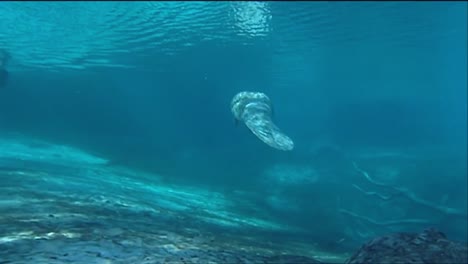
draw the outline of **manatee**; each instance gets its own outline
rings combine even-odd
[[[259,92],[242,91],[234,96],[231,102],[231,110],[235,118],[236,122],[243,122],[249,129],[252,133],[269,146],[279,150],[288,151],[292,150],[294,147],[293,141],[278,128],[272,121],[272,105],[270,99],[266,94]]]

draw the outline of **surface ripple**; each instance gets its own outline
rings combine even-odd
[[[449,24],[446,18],[447,13],[458,15],[466,11],[466,3],[418,2],[358,2],[351,3],[337,2],[139,2],[6,2],[1,4],[0,47],[12,53],[12,63],[16,69],[35,68],[60,68],[83,69],[94,66],[133,68],[146,67],[133,58],[156,55],[160,56],[150,66],[159,65],[172,56],[191,51],[192,47],[208,42],[225,49],[239,45],[259,46],[266,54],[265,71],[273,71],[286,62],[304,71],[304,63],[311,58],[319,58],[328,51],[357,45],[419,49],[439,39],[447,39],[451,36],[466,32],[466,25],[445,30]],[[343,53],[350,52],[344,48]]]

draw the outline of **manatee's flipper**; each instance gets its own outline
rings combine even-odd
[[[243,121],[250,130],[261,140],[268,145],[276,149],[288,151],[294,149],[294,142],[278,128],[273,122],[271,117],[272,111],[270,99],[265,94],[257,92],[241,92],[234,97],[231,103],[231,110],[237,120]]]

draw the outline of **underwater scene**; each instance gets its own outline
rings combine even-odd
[[[434,1],[428,2],[253,1],[161,2],[157,1],[0,2],[0,264],[39,263],[127,264],[178,263],[468,263],[467,112],[467,2]]]

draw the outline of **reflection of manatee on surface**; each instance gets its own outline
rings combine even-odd
[[[288,151],[294,149],[294,142],[286,135],[273,123],[271,115],[272,115],[272,107],[270,99],[264,93],[256,92],[240,92],[232,98],[231,106],[231,110],[237,120],[244,122],[249,129],[261,140],[268,145],[276,149]]]

